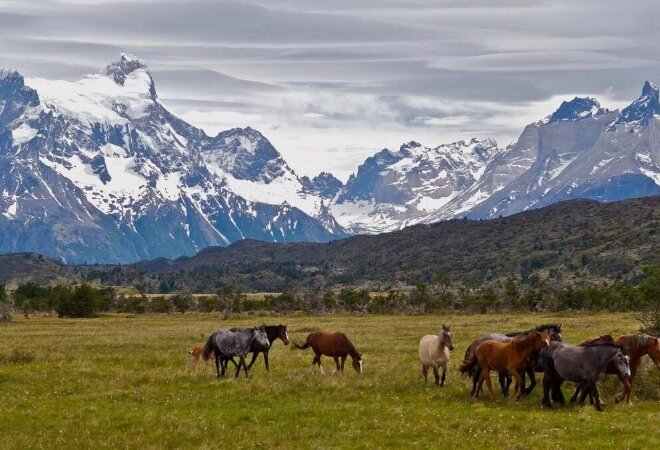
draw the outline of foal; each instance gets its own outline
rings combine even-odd
[[[421,338],[419,345],[419,355],[421,366],[422,375],[424,376],[425,384],[427,381],[429,368],[433,369],[436,385],[444,386],[450,353],[453,349],[452,334],[449,327],[443,324],[441,332],[437,335],[427,335]],[[441,379],[438,370],[441,366],[443,370]]]
[[[518,400],[524,393],[524,386],[521,372],[525,369],[532,354],[548,346],[550,341],[549,333],[545,331],[541,332],[535,331],[526,335],[515,337],[511,342],[500,342],[492,340],[486,341],[479,345],[475,351],[475,355],[481,372],[479,383],[475,397],[477,397],[485,380],[492,398],[495,399],[495,395],[490,377],[490,371],[494,370],[498,372],[506,371],[514,377],[516,397]]]
[[[303,350],[312,347],[315,354],[312,365],[317,364],[323,373],[321,362],[321,355],[329,356],[333,358],[338,372],[343,372],[345,360],[350,355],[352,359],[353,368],[359,373],[363,373],[363,366],[362,355],[356,350],[354,346],[344,333],[337,332],[333,333],[327,332],[315,332],[308,335],[305,343],[301,345],[294,343],[295,348]]]

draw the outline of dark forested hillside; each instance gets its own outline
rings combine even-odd
[[[512,277],[529,284],[544,280],[560,285],[572,284],[577,281],[596,281],[635,278],[644,264],[660,264],[660,196],[606,204],[581,200],[565,202],[503,218],[486,221],[455,220],[407,228],[401,231],[371,236],[358,236],[328,243],[301,243],[277,244],[246,240],[225,248],[209,248],[192,257],[175,260],[160,259],[127,266],[90,266],[77,268],[85,278],[111,284],[130,284],[140,286],[149,291],[191,290],[208,292],[229,285],[256,291],[279,291],[293,287],[325,287],[342,285],[383,287],[432,281],[436,275],[466,285],[481,284]]]

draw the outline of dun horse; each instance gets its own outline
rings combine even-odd
[[[348,338],[345,334],[338,332],[334,333],[326,332],[315,332],[308,335],[305,343],[301,345],[294,343],[295,348],[303,350],[311,347],[315,354],[312,365],[317,364],[323,373],[321,362],[321,355],[329,356],[333,358],[338,372],[343,372],[346,357],[351,355],[353,368],[359,373],[363,373],[363,363],[362,356]]]
[[[463,363],[460,368],[461,373],[469,373],[475,365],[479,364],[480,374],[479,384],[472,397],[477,398],[485,381],[489,389],[492,399],[495,395],[490,378],[490,371],[494,370],[500,373],[505,371],[514,376],[516,397],[518,400],[524,393],[522,371],[527,367],[530,356],[548,346],[550,339],[548,331],[542,332],[534,331],[529,334],[515,337],[509,342],[501,342],[493,340],[488,340],[482,343],[477,347],[471,360]]]
[[[429,368],[433,369],[436,385],[444,386],[450,353],[453,349],[452,334],[449,327],[443,324],[442,329],[438,335],[427,335],[421,338],[419,345],[419,355],[421,366],[422,375],[424,376],[425,384],[427,381]],[[439,368],[442,368],[442,377],[439,376]]]

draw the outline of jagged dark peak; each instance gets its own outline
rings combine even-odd
[[[148,71],[147,65],[141,60],[136,57],[126,53],[122,53],[119,60],[108,65],[105,70],[105,74],[110,77],[119,85],[124,86],[127,78],[131,74],[139,70],[143,70],[149,79],[149,91],[152,98],[156,99],[157,95],[155,87],[155,84],[151,75]]]
[[[325,198],[331,198],[335,196],[343,186],[343,183],[332,174],[327,172],[322,172],[312,179],[306,176],[304,176],[300,179],[304,189],[309,192],[317,193]]]
[[[122,53],[119,60],[110,64],[106,68],[106,75],[111,76],[117,84],[124,85],[127,76],[133,72],[140,69],[146,70],[147,66],[140,60],[134,56]]]
[[[8,122],[20,116],[26,107],[32,107],[39,104],[39,96],[35,90],[25,85],[24,78],[18,71],[10,70],[0,69],[0,122]]]
[[[615,123],[629,123],[633,122],[646,125],[653,116],[660,113],[660,90],[657,85],[647,80],[643,86],[641,96],[621,111],[619,117]]]
[[[0,68],[0,84],[5,85],[12,85],[21,88],[24,86],[24,77],[17,71],[12,69],[8,69]]]
[[[605,111],[604,110],[595,98],[587,97],[575,97],[573,100],[562,102],[560,106],[550,117],[549,122],[554,122],[562,120],[578,120],[594,116]]]
[[[642,90],[642,97],[646,96],[658,98],[659,97],[660,89],[656,84],[647,80],[644,84]]]

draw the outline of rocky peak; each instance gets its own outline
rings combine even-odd
[[[596,99],[589,97],[575,97],[573,100],[562,102],[560,106],[549,118],[549,122],[555,122],[563,120],[578,120],[594,116],[604,111]]]
[[[153,79],[148,71],[147,65],[139,59],[131,55],[124,53],[122,53],[119,60],[108,65],[105,70],[105,74],[110,77],[119,85],[124,86],[129,75],[139,70],[143,70],[149,78],[150,82],[150,93],[153,100],[157,96]]]
[[[660,90],[653,82],[646,81],[643,86],[641,96],[621,111],[619,117],[615,123],[637,123],[645,126],[653,116],[660,113]]]
[[[333,198],[339,191],[343,187],[343,183],[333,175],[327,172],[322,172],[311,180],[306,176],[301,177],[301,182],[305,191],[319,194],[324,198]]]

